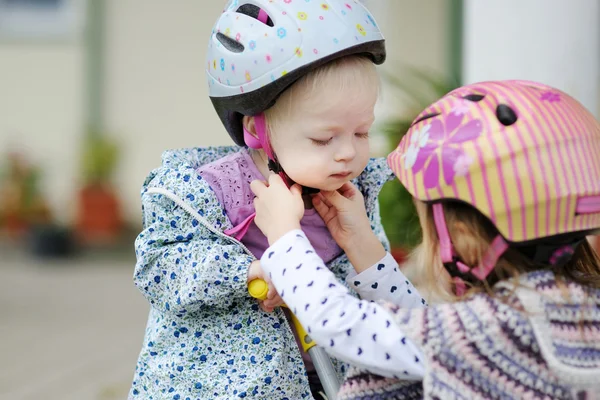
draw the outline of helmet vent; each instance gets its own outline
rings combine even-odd
[[[484,95],[476,94],[468,94],[470,95],[463,96],[463,99],[474,102],[478,102],[484,99],[485,96]]]
[[[263,22],[259,16],[261,12],[261,8],[253,4],[243,4],[235,11],[238,13],[244,14],[258,20],[273,28],[274,24],[270,16],[267,16],[266,21]],[[263,13],[266,14],[265,10],[262,10]]]
[[[512,108],[504,104],[500,104],[496,109],[496,115],[499,121],[505,126],[509,126],[514,124],[518,119],[516,114]]]
[[[240,53],[244,51],[244,45],[233,39],[225,35],[220,32],[219,31],[216,35],[217,40],[227,49],[232,52],[236,53]]]
[[[413,122],[411,126],[413,126],[420,122],[434,117],[440,115],[440,113],[434,112],[435,113],[430,113],[423,116]]]

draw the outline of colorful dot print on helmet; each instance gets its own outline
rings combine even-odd
[[[398,178],[413,196],[422,201],[431,202],[453,199],[472,205],[490,220],[508,242],[527,242],[562,234],[584,233],[600,228],[600,125],[593,115],[572,97],[554,88],[533,82],[523,81],[498,81],[473,84],[454,90],[422,112],[413,124],[395,151],[389,155],[388,162]]]
[[[230,0],[215,24],[209,42],[206,67],[210,96],[215,108],[231,137],[239,145],[244,145],[241,118],[245,115],[257,115],[272,106],[279,95],[294,82],[311,70],[334,59],[353,54],[366,54],[377,64],[383,63],[385,56],[384,39],[375,21],[367,9],[356,0],[254,0],[250,1]]]

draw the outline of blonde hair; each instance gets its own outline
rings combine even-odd
[[[374,91],[379,95],[380,85],[380,79],[376,67],[369,57],[358,55],[350,55],[333,60],[311,71],[297,81],[282,93],[273,106],[264,112],[269,133],[276,131],[282,121],[288,118],[299,106],[308,100],[312,100],[318,90],[325,89],[331,93],[338,93],[346,88],[351,87],[359,92]],[[325,99],[314,99],[323,101]]]
[[[587,240],[579,245],[570,261],[561,266],[547,266],[537,264],[517,250],[509,248],[498,261],[494,269],[485,281],[477,282],[471,285],[465,296],[483,292],[494,297],[492,287],[499,281],[517,277],[521,274],[543,269],[548,269],[554,272],[558,281],[570,281],[592,289],[600,289],[600,259]],[[446,271],[439,257],[439,242],[434,220],[432,205],[415,200],[423,234],[422,242],[409,257],[409,277],[413,282],[431,302],[455,301],[460,299],[453,294],[453,284],[450,276]],[[498,235],[498,231],[486,217],[469,205],[456,202],[445,202],[444,213],[450,237],[457,256],[466,264],[472,266],[478,265],[493,239]]]

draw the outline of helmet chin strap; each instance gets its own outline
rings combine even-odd
[[[455,294],[460,297],[466,292],[467,287],[463,278],[467,276],[471,279],[480,281],[484,281],[494,268],[501,256],[505,253],[509,246],[507,242],[503,239],[501,235],[497,235],[493,240],[477,266],[473,267],[469,266],[462,262],[455,252],[446,223],[444,213],[444,209],[442,203],[435,203],[433,207],[434,220],[439,242],[439,250],[441,260],[448,271],[452,276],[455,287]],[[458,273],[458,275],[452,274],[453,271]]]
[[[263,149],[268,159],[268,169],[279,175],[289,188],[295,183],[285,172],[282,167],[273,151],[268,137],[265,117],[262,113],[254,117],[257,137],[253,136],[244,126],[244,139],[247,146],[253,149]],[[319,189],[302,186],[302,195],[319,193]]]
[[[439,242],[440,257],[446,269],[452,275],[456,295],[461,296],[467,291],[466,280],[470,282],[484,281],[493,270],[501,256],[508,250],[509,245],[499,233],[493,240],[486,251],[482,256],[478,266],[467,266],[457,255],[450,237],[445,218],[443,205],[437,202],[433,207],[434,220]],[[556,243],[539,243],[531,246],[527,249],[518,246],[512,247],[537,264],[551,266],[558,266],[563,265],[570,261],[577,248],[587,238],[575,236],[569,240],[562,239]]]

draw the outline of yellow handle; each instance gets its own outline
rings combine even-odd
[[[267,298],[268,290],[268,284],[262,279],[255,279],[250,281],[248,285],[248,291],[251,296],[259,300],[264,300]]]
[[[268,284],[262,279],[255,279],[250,281],[248,285],[248,291],[250,295],[254,298],[261,300],[265,300],[267,298],[268,288]],[[293,313],[289,312],[294,326],[299,337],[304,351],[306,352],[316,344],[305,331],[300,323]],[[282,306],[287,307],[285,304]]]

